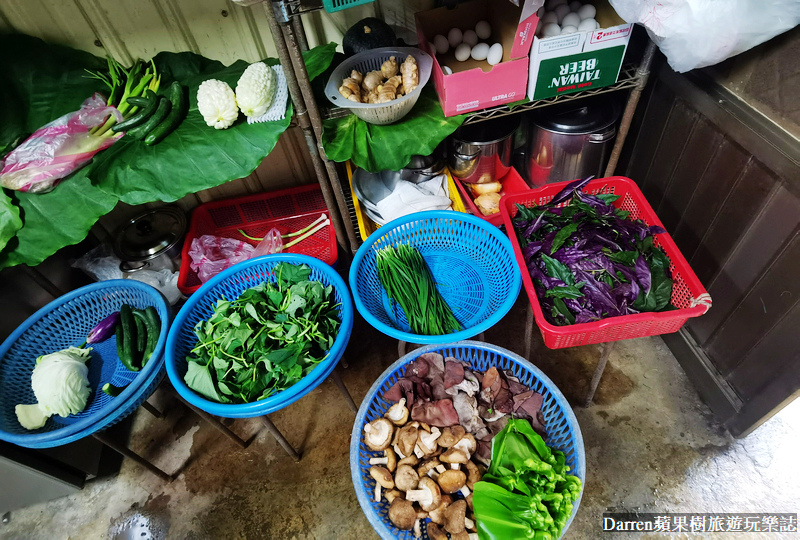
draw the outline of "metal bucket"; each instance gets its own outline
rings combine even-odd
[[[450,138],[447,162],[452,174],[463,182],[470,183],[486,183],[493,182],[503,177],[510,169],[512,165],[512,154],[514,143],[513,136],[520,124],[520,116],[507,116],[460,127]]]

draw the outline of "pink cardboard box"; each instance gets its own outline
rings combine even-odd
[[[543,5],[544,0],[527,0],[519,7],[506,0],[476,0],[460,4],[451,10],[445,7],[416,13],[416,24],[419,47],[434,58],[432,73],[440,102],[446,116],[452,116],[525,99],[528,80],[529,54],[538,20],[536,10]],[[503,60],[492,67],[485,61],[476,61],[471,58],[463,62],[456,61],[453,48],[443,55],[437,55],[431,43],[437,34],[446,36],[451,28],[456,27],[464,31],[475,28],[476,23],[482,20],[488,21],[492,28],[492,35],[485,42],[490,45],[498,42],[503,45]],[[442,69],[444,64],[454,72],[446,76]]]

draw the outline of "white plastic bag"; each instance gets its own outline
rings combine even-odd
[[[678,72],[713,65],[762,43],[800,24],[800,1],[796,0],[610,0],[611,4],[622,19],[629,23],[639,23],[645,26],[651,38],[666,56],[671,67]]]

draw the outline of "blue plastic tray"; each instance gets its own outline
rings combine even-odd
[[[59,446],[83,437],[114,424],[135,410],[155,390],[163,368],[163,352],[170,323],[170,309],[161,294],[151,286],[132,280],[109,280],[86,286],[60,297],[38,311],[17,328],[0,347],[0,439],[25,447],[36,448]],[[114,337],[92,346],[88,377],[92,391],[84,411],[66,418],[55,415],[39,430],[28,431],[18,423],[14,409],[17,403],[28,404],[36,402],[29,380],[37,357],[83,343],[88,333],[100,320],[120,309],[123,302],[138,308],[155,307],[161,319],[161,331],[158,343],[147,365],[140,372],[131,372],[122,365],[116,353],[116,341]],[[129,386],[115,399],[99,390],[106,381],[118,386]]]
[[[318,386],[332,372],[345,350],[353,326],[353,310],[351,300],[344,281],[333,268],[318,259],[298,254],[274,254],[251,259],[237,264],[216,275],[193,294],[177,315],[170,330],[166,346],[166,366],[170,381],[182,397],[195,406],[213,415],[230,418],[242,418],[260,416],[276,411],[296,401]],[[184,381],[187,365],[186,357],[198,341],[193,329],[198,321],[210,318],[217,300],[223,298],[234,300],[246,290],[265,281],[274,282],[273,268],[280,262],[308,265],[311,269],[310,281],[319,281],[326,286],[333,286],[335,299],[339,306],[341,324],[338,335],[326,358],[296,384],[266,399],[244,404],[224,404],[211,401],[191,390]]]
[[[349,281],[357,310],[374,328],[387,335],[403,341],[422,344],[449,343],[475,336],[496,324],[512,307],[518,296],[521,286],[521,275],[515,260],[511,242],[497,227],[477,217],[464,213],[448,211],[426,211],[412,214],[392,221],[371,234],[357,252],[350,268]],[[377,276],[376,254],[379,249],[399,244],[410,244],[419,250],[430,270],[439,291],[464,329],[451,334],[432,336],[411,333],[401,308],[391,303]]]
[[[425,346],[408,353],[385,370],[368,391],[360,406],[351,434],[350,453],[351,476],[358,500],[368,520],[380,537],[387,540],[392,539],[414,540],[414,532],[397,529],[388,519],[388,504],[384,498],[381,503],[376,503],[373,498],[375,481],[369,474],[369,458],[382,457],[383,453],[372,451],[363,443],[363,428],[365,424],[385,414],[392,403],[380,397],[403,375],[408,364],[424,353],[435,352],[447,357],[451,356],[468,363],[473,370],[484,371],[490,367],[511,371],[523,383],[544,396],[542,408],[547,436],[546,442],[550,447],[563,451],[572,474],[579,477],[585,485],[586,469],[583,440],[577,420],[567,400],[551,380],[535,366],[520,356],[503,348],[476,341],[464,341],[454,344]],[[573,512],[562,532],[562,537],[570,525],[578,509],[581,497],[573,504]],[[430,520],[426,519],[422,526],[423,539],[428,540],[425,523]]]

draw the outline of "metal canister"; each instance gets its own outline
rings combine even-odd
[[[179,267],[178,263],[187,227],[186,217],[183,211],[175,206],[165,206],[160,208],[149,210],[127,221],[119,227],[114,237],[114,252],[121,261],[120,268],[125,275],[147,268],[151,270],[167,269],[174,271]]]
[[[500,179],[511,169],[515,131],[520,127],[520,119],[518,115],[513,115],[462,126],[451,136],[447,160],[451,173],[462,181],[468,183],[489,183]]]

